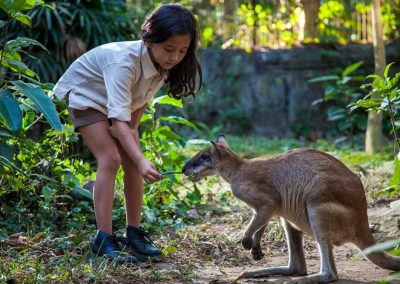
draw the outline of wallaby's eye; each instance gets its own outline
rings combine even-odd
[[[205,154],[201,154],[199,158],[203,161],[206,162],[210,162],[211,160],[210,156],[209,156]]]

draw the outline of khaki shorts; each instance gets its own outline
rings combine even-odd
[[[70,117],[73,125],[76,129],[79,127],[84,126],[102,121],[111,121],[103,113],[95,109],[91,108],[90,108],[83,110],[76,109],[72,108],[68,108]]]

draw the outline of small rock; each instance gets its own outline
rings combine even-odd
[[[400,200],[397,200],[390,203],[391,212],[392,210],[391,214],[395,216],[400,215]]]
[[[187,212],[188,216],[192,218],[198,218],[199,216],[199,215],[196,209],[192,209],[188,211]]]

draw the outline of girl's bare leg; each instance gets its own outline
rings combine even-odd
[[[107,233],[112,234],[112,211],[113,205],[114,189],[116,174],[121,163],[121,160],[116,141],[110,134],[108,121],[101,121],[96,123],[80,127],[79,130],[85,142],[96,159],[98,164],[98,168],[94,185],[94,206],[96,218],[97,228],[99,230]]]
[[[124,171],[124,193],[125,197],[126,219],[127,224],[138,228],[140,226],[141,216],[142,203],[143,199],[143,179],[138,169],[132,160],[128,156],[122,147],[119,144],[119,151],[122,162],[122,166]]]

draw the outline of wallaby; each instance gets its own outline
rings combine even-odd
[[[338,246],[348,242],[353,243],[362,250],[376,243],[369,229],[365,191],[359,178],[341,162],[330,155],[313,149],[305,148],[296,149],[268,159],[264,158],[246,159],[240,157],[230,149],[224,136],[219,136],[211,146],[197,154],[184,165],[182,172],[196,181],[213,174],[219,174],[230,184],[234,195],[249,205],[253,210],[253,216],[245,231],[242,241],[242,246],[246,249],[250,249],[254,259],[259,260],[264,256],[260,244],[261,237],[268,223],[273,216],[279,216],[283,225],[288,246],[289,258],[288,266],[278,267],[244,272],[236,279],[265,277],[274,275],[293,276],[305,276],[300,278],[296,278],[295,283],[325,283],[337,281],[338,277],[333,255],[333,245]],[[321,265],[319,274],[307,276],[307,270],[303,247],[303,233],[312,236],[318,244]],[[367,255],[368,259],[381,268],[400,272],[400,258],[390,256],[383,252],[377,252]]]

